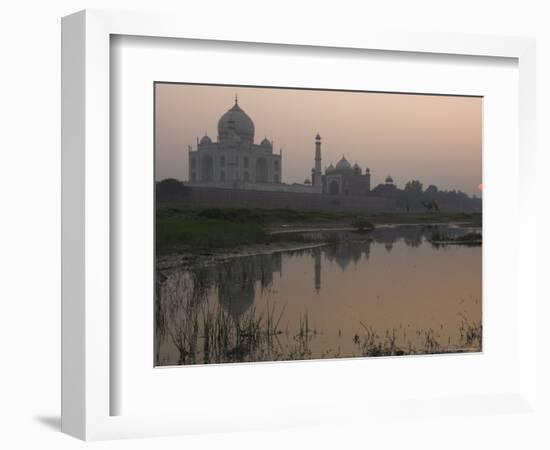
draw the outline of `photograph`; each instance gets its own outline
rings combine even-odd
[[[154,83],[154,286],[154,366],[169,366],[473,353],[483,352],[482,279],[482,203],[483,97],[479,96],[262,86],[224,85],[158,81]]]

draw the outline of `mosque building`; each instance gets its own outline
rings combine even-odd
[[[370,169],[366,168],[363,174],[360,166],[356,163],[352,166],[343,155],[335,167],[331,163],[325,170],[325,175],[323,175],[323,193],[331,195],[367,195],[370,191]]]
[[[254,122],[239,105],[236,96],[234,105],[222,115],[218,122],[218,139],[216,143],[206,134],[198,141],[195,149],[189,146],[189,186],[268,191],[295,192],[317,194],[340,195],[367,195],[370,191],[370,171],[367,167],[363,173],[357,162],[352,166],[343,155],[335,167],[331,164],[322,172],[321,136],[317,134],[315,138],[314,166],[311,170],[311,180],[307,180],[302,184],[295,183],[289,184],[283,183],[283,153],[281,148],[277,154],[273,150],[273,142],[266,137],[258,144],[254,143],[255,133]]]

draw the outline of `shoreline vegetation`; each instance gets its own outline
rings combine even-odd
[[[342,355],[340,348],[327,348],[320,354],[313,356],[312,344],[323,332],[311,324],[307,312],[297,318],[298,326],[291,332],[285,316],[285,307],[280,308],[268,303],[263,314],[254,307],[238,318],[233,317],[220,305],[211,305],[204,296],[205,290],[193,293],[193,301],[164,304],[158,312],[161,323],[157,328],[156,338],[157,344],[156,365],[174,365],[176,360],[163,360],[160,356],[159,345],[167,339],[177,350],[177,365],[283,361],[340,358],[426,355],[460,353],[478,353],[482,351],[482,322],[471,322],[465,315],[458,313],[461,319],[458,329],[453,333],[456,337],[453,342],[450,337],[444,339],[437,328],[415,329],[405,326],[379,332],[362,321],[358,321],[358,331],[347,336],[339,330],[338,339],[351,339],[354,346],[354,353]]]
[[[464,235],[458,237],[454,237],[448,236],[436,230],[432,235],[430,242],[437,245],[482,245],[482,237],[481,233],[471,232]]]
[[[365,240],[376,227],[403,225],[418,225],[435,226],[453,223],[458,226],[469,227],[480,227],[482,220],[481,213],[390,213],[361,215],[350,213],[312,212],[287,209],[207,208],[163,208],[156,209],[156,249],[157,269],[166,269],[177,266],[186,267],[214,263],[238,256],[244,256],[310,248],[337,242],[341,240]],[[435,245],[481,245],[481,233],[468,233],[461,237],[445,236],[435,228],[430,241]]]

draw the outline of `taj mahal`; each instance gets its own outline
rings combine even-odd
[[[255,143],[255,126],[253,121],[240,106],[236,96],[233,106],[218,120],[218,135],[216,143],[207,135],[197,139],[196,148],[188,147],[189,169],[189,186],[262,191],[271,191],[337,195],[367,195],[371,190],[371,174],[368,168],[363,171],[357,163],[352,166],[344,156],[333,167],[332,163],[322,171],[321,137],[318,133],[315,137],[312,153],[314,163],[310,174],[306,174],[306,179],[303,184],[297,183],[288,184],[283,182],[283,151],[274,152],[273,143],[266,137],[259,144]]]

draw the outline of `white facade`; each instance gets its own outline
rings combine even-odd
[[[189,179],[190,185],[248,189],[271,190],[277,185],[281,185],[282,175],[282,150],[277,154],[273,153],[273,144],[265,137],[259,145],[254,143],[255,128],[252,119],[239,107],[237,97],[235,103],[220,119],[218,123],[218,142],[213,142],[207,134],[197,141],[197,146],[195,150],[189,147]]]

